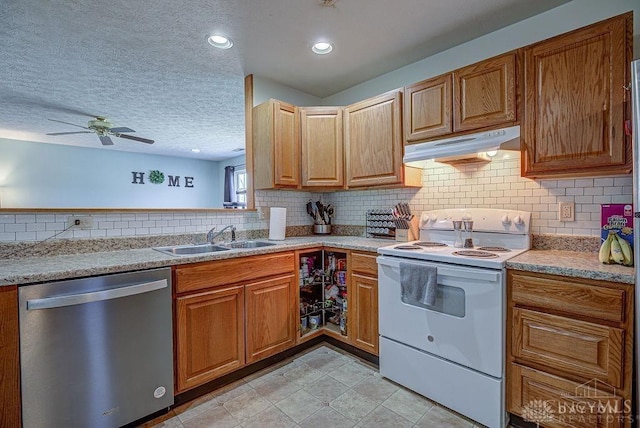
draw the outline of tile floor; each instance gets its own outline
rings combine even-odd
[[[474,423],[382,377],[374,367],[349,354],[324,343],[303,353],[263,370],[174,409],[168,414],[145,425],[145,427],[165,427],[169,428],[208,427],[222,428],[243,427],[275,428],[279,427],[322,428],[362,427],[391,428],[414,427],[479,427]]]

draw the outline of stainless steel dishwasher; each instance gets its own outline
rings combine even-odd
[[[19,287],[22,400],[23,427],[120,427],[173,404],[173,363],[171,285],[171,271],[167,268]]]

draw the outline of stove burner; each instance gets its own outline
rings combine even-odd
[[[477,249],[481,251],[498,252],[509,252],[512,250],[502,247],[492,247],[486,246],[488,247],[481,247]]]
[[[496,258],[499,256],[498,255],[488,252],[484,251],[472,250],[459,250],[461,251],[456,251],[452,253],[453,255],[464,256],[480,258]]]
[[[422,247],[415,245],[399,245],[395,247],[394,248],[394,249],[405,250],[421,250],[422,248]]]
[[[417,242],[412,245],[415,245],[423,247],[444,247],[448,246],[447,244],[439,242],[421,241],[422,242]]]

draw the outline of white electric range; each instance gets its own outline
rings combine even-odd
[[[513,210],[471,208],[435,210],[422,213],[420,220],[420,240],[406,243],[396,243],[379,249],[378,263],[380,352],[380,372],[384,376],[489,427],[504,427],[507,422],[504,391],[505,356],[506,282],[505,262],[529,249],[531,244],[530,229],[531,213]],[[401,269],[410,269],[413,265],[433,267],[437,272],[436,300],[432,305],[407,300],[401,291]],[[454,230],[454,222],[463,222],[460,231]],[[464,222],[473,227],[473,232],[464,231]]]

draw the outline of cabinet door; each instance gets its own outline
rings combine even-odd
[[[452,132],[452,74],[446,74],[405,87],[404,92],[404,130],[406,143],[416,142],[430,138],[447,134]]]
[[[599,379],[617,388],[623,388],[624,330],[617,328],[519,308],[513,308],[513,332],[511,352],[515,358],[527,363],[540,364],[585,378],[586,380]]]
[[[177,387],[177,393],[200,385],[244,366],[244,286],[235,286],[176,298],[176,307]]]
[[[297,108],[296,106],[271,99],[253,108],[253,133],[252,137],[254,157],[254,189],[293,188],[297,188],[300,184],[299,128]]]
[[[401,113],[401,92],[393,91],[350,106],[345,109],[345,131],[347,187],[358,187],[395,184],[401,183],[403,179],[402,157],[403,151]]]
[[[483,61],[454,71],[454,132],[462,131],[498,125],[516,121],[515,53],[511,53]]]
[[[20,371],[19,350],[18,298],[16,286],[0,287],[0,395],[0,427],[21,427],[21,422]]]
[[[352,273],[351,278],[350,290],[351,300],[349,304],[348,321],[348,333],[351,338],[353,345],[373,354],[378,355],[378,345],[379,341],[378,332],[378,282],[376,278]]]
[[[247,363],[251,363],[282,351],[294,345],[296,340],[297,332],[297,308],[296,301],[294,275],[289,275],[252,283],[245,286],[246,296],[246,327]]]
[[[299,127],[297,110],[296,106],[280,102],[274,102],[274,124],[275,174],[274,179],[276,185],[289,186],[299,186],[300,180]]]
[[[336,107],[309,107],[300,109],[301,143],[302,186],[311,187],[340,187],[344,186],[343,137],[343,119],[342,108]]]
[[[552,428],[572,427],[591,428],[629,426],[628,420],[629,414],[625,416],[622,412],[626,405],[622,397],[615,395],[615,391],[611,391],[600,389],[600,383],[594,381],[581,384],[539,371],[515,364],[509,364],[507,368],[507,382],[510,386],[507,395],[507,411],[523,417],[532,422],[538,422],[542,426]]]
[[[598,175],[612,173],[628,173],[631,167],[623,128],[625,116],[625,88],[628,64],[630,41],[628,34],[630,16],[623,15],[527,47],[524,52],[524,111],[522,135],[524,144],[523,177],[559,176]]]

